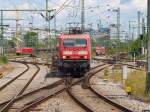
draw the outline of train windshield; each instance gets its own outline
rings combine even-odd
[[[64,47],[86,47],[87,43],[86,39],[64,39],[63,42]]]

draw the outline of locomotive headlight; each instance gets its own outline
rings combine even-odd
[[[72,53],[72,51],[64,51],[63,54],[66,55],[71,55]]]
[[[66,59],[66,56],[63,56],[63,59]]]
[[[87,55],[89,53],[86,51],[79,51],[78,54],[81,55]]]
[[[87,56],[84,56],[85,59],[87,59]]]

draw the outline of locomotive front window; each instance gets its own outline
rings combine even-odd
[[[64,47],[84,47],[88,44],[87,43],[86,39],[64,39],[63,43]]]

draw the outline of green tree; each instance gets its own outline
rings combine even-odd
[[[133,57],[134,52],[136,56],[140,55],[141,51],[141,43],[140,39],[136,39],[138,40],[135,40],[131,46],[131,50],[130,51]]]
[[[38,47],[38,33],[34,32],[27,32],[24,36],[24,42],[26,47],[31,47],[35,48]]]
[[[147,43],[148,37],[147,39],[147,34],[143,35],[143,36],[138,38],[133,42],[131,43],[129,49],[130,47],[129,51],[132,56],[133,56],[134,52],[136,56],[136,57],[140,56],[141,52],[141,43],[143,40],[143,44],[145,48],[147,47]]]
[[[7,40],[7,42],[6,43],[8,48],[15,48],[16,44],[15,46],[15,42],[14,39],[10,39],[12,40]]]

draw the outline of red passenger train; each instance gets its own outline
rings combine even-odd
[[[59,37],[59,41],[58,54],[58,65],[60,69],[76,69],[85,70],[85,69],[89,70],[90,68],[91,51],[91,40],[89,35],[87,34],[64,34]]]
[[[32,55],[33,53],[33,48],[25,47],[27,48],[22,48],[16,49],[16,54],[18,55],[25,54]]]

